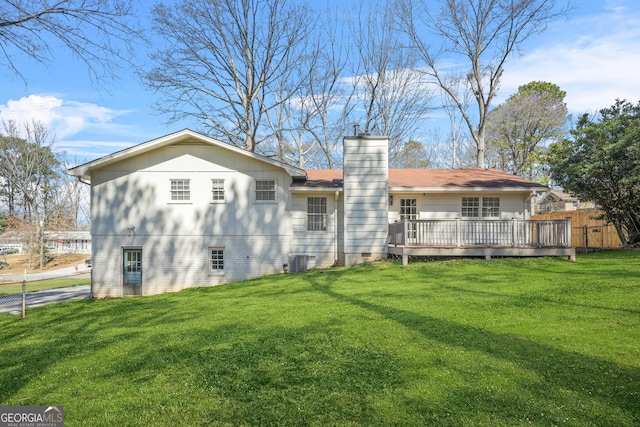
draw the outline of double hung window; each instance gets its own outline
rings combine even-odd
[[[462,197],[461,217],[466,218],[500,218],[500,201],[499,197]]]
[[[170,201],[190,201],[190,179],[171,179],[170,182]]]
[[[326,197],[309,197],[307,200],[307,231],[327,231],[327,214],[326,207],[327,209]]]
[[[261,201],[276,201],[276,195],[275,180],[271,179],[260,179],[255,181],[255,200],[260,202]]]
[[[212,187],[212,202],[217,202],[221,203],[225,201],[225,192],[224,179],[211,179]]]
[[[482,197],[482,218],[500,218],[500,199],[497,197]]]

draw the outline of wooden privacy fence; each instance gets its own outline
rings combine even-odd
[[[622,247],[622,243],[619,238],[614,226],[612,224],[608,224],[603,220],[595,220],[603,211],[595,209],[589,209],[587,210],[581,210],[561,212],[546,214],[540,214],[532,216],[531,219],[536,220],[549,220],[564,219],[570,216],[572,225],[571,236],[572,246],[576,248],[613,249]]]

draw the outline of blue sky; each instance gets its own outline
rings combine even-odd
[[[56,147],[79,161],[90,160],[187,127],[197,129],[197,123],[181,122],[165,125],[166,117],[157,115],[153,108],[154,94],[145,89],[130,72],[123,72],[119,82],[108,89],[99,89],[91,82],[85,67],[62,50],[54,52],[57,60],[48,67],[21,60],[20,67],[28,82],[4,74],[0,84],[0,118],[13,119],[21,123],[35,119],[41,121],[56,134]],[[524,55],[511,60],[503,74],[498,103],[517,91],[518,86],[535,80],[555,83],[567,92],[566,103],[574,117],[585,112],[594,113],[613,104],[616,98],[626,99],[635,103],[640,101],[640,3],[636,0],[576,0],[576,9],[568,20],[563,19],[552,24],[546,32],[531,39],[526,45]],[[433,119],[425,121],[425,128],[440,127],[436,114]]]

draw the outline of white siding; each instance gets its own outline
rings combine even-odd
[[[454,219],[461,216],[461,205],[463,197],[498,197],[500,200],[500,219],[510,219],[514,218],[523,219],[529,219],[529,212],[525,212],[525,207],[530,205],[526,200],[530,193],[482,192],[467,192],[443,193],[418,193],[393,193],[394,201],[393,206],[389,206],[389,222],[399,221],[400,199],[405,198],[416,198],[418,203],[418,219]]]
[[[345,261],[347,265],[355,263],[384,257],[387,249],[388,199],[388,139],[381,137],[374,137],[363,136],[344,138],[344,245]]]
[[[306,255],[314,257],[315,261],[311,267],[330,267],[338,258],[336,236],[336,222],[337,218],[335,198],[335,193],[320,193],[314,192],[303,194],[294,194],[292,199],[293,201],[292,224],[292,234],[291,255]],[[326,197],[327,205],[327,231],[309,231],[307,228],[307,201],[308,197]]]
[[[94,242],[92,285],[92,293],[93,297],[121,296],[123,271],[122,248],[140,248],[142,252],[142,294],[147,295],[179,290],[190,287],[214,285],[258,277],[283,272],[283,264],[288,263],[289,247],[289,238],[274,236],[210,236],[98,236]],[[224,268],[222,272],[209,273],[209,247],[224,248]]]
[[[290,251],[291,237],[291,198],[288,191],[291,179],[284,169],[234,153],[219,147],[192,145],[175,145],[156,150],[96,171],[92,175],[92,198],[93,278],[95,296],[119,295],[121,291],[122,261],[122,247],[127,246],[141,247],[143,252],[143,293],[150,294],[187,287],[221,283],[250,278],[281,271]],[[276,180],[276,202],[254,202],[255,178]],[[225,272],[223,276],[209,275],[207,262],[208,248],[214,246],[225,247]],[[190,179],[191,201],[177,203],[170,200],[170,179]],[[211,182],[212,178],[225,180],[225,203],[211,203]]]

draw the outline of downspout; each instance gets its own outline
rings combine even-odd
[[[531,202],[531,199],[537,196],[539,192],[535,191],[534,191],[530,193],[529,197],[526,198],[523,204],[523,220],[529,220],[532,214],[535,214],[534,207]],[[526,212],[529,212],[529,217],[527,218]],[[529,210],[527,208],[528,206]]]
[[[338,209],[339,191],[337,190],[335,191],[334,206],[334,262],[331,267],[337,266],[338,262]]]

